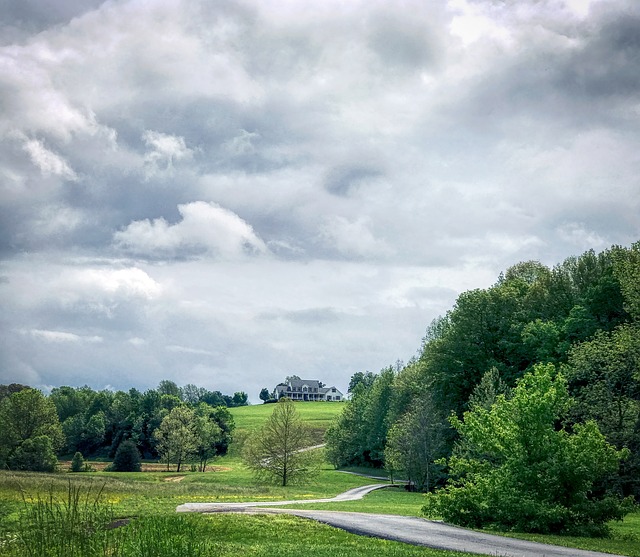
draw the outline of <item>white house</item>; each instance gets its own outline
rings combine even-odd
[[[344,400],[344,395],[335,386],[327,387],[317,380],[296,379],[292,379],[285,383],[278,384],[275,388],[275,394],[277,399],[285,396],[295,401],[340,401]]]

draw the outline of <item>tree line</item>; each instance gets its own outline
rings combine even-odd
[[[482,509],[503,507],[505,515],[497,525],[543,531],[568,531],[577,524],[598,524],[621,513],[623,496],[640,496],[640,241],[629,248],[615,246],[598,254],[592,250],[550,268],[536,261],[521,262],[506,270],[490,288],[462,292],[452,309],[431,323],[416,356],[406,364],[399,362],[376,373],[360,372],[351,377],[349,404],[327,433],[327,453],[335,466],[372,466],[405,476],[418,490],[440,492],[429,500],[431,510],[461,524],[465,515],[473,526],[486,525],[496,518],[484,517]],[[559,474],[561,469],[583,470],[580,478]],[[511,489],[512,501],[508,504],[497,495]]]
[[[227,407],[248,405],[248,395],[237,391],[232,397],[191,384],[180,387],[172,381],[162,380],[156,389],[150,389],[144,392],[134,389],[127,391],[94,390],[87,386],[77,388],[68,386],[55,387],[47,397],[38,390],[19,384],[0,385],[0,423],[4,424],[0,431],[0,467],[21,470],[54,470],[58,456],[79,453],[85,456],[115,457],[119,447],[126,441],[130,441],[141,457],[152,459],[160,458],[179,467],[188,459],[197,458],[202,471],[214,456],[226,454],[235,424]]]

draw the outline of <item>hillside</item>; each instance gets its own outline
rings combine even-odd
[[[296,404],[296,409],[305,423],[309,424],[313,432],[313,440],[319,443],[323,441],[324,433],[335,417],[341,413],[345,405],[339,402],[301,402]],[[235,421],[236,427],[234,437],[241,440],[247,435],[257,430],[264,424],[275,408],[274,403],[239,407],[229,409]]]

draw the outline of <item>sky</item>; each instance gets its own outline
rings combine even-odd
[[[259,392],[294,374],[346,389],[353,372],[378,370],[416,355],[429,322],[451,308],[462,291],[494,285],[500,272],[521,261],[536,260],[551,266],[572,255],[640,241],[640,3],[635,0],[166,0],[0,0],[0,383],[18,382],[46,390],[63,385],[146,390],[165,379],[229,393],[244,391],[257,403]]]

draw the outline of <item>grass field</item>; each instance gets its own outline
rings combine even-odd
[[[296,517],[278,516],[177,515],[174,508],[185,502],[227,502],[305,499],[330,497],[354,487],[373,483],[370,479],[337,471],[325,463],[304,485],[283,487],[258,484],[232,450],[229,455],[217,460],[209,472],[165,472],[149,464],[149,472],[135,473],[92,472],[70,474],[65,469],[56,474],[20,473],[0,471],[0,557],[42,556],[109,555],[113,557],[227,556],[240,554],[254,556],[356,557],[372,555],[402,557],[462,557],[459,553],[413,547],[404,544],[361,537]],[[75,491],[86,495],[87,501],[100,490],[100,498],[115,518],[133,519],[121,528],[109,529],[84,528],[81,533],[102,532],[104,537],[74,553],[69,547],[69,538],[60,537],[67,546],[55,550],[51,544],[69,527],[57,527],[48,533],[46,520],[42,527],[24,527],[26,509],[38,507],[37,499],[53,502],[62,501]],[[510,534],[518,537],[635,557],[640,557],[640,514],[633,514],[622,523],[613,523],[614,537],[602,540]],[[399,489],[387,489],[373,492],[361,501],[305,505],[309,508],[417,516],[423,504],[423,495]],[[259,428],[273,410],[273,404],[232,409],[241,438]],[[318,432],[323,431],[343,406],[330,403],[300,403],[297,407],[305,421],[310,421]],[[19,552],[19,531],[38,534],[44,546],[42,551]]]
[[[302,420],[311,428],[314,444],[323,442],[324,433],[331,423],[344,407],[344,403],[340,402],[296,402],[295,407]],[[262,404],[229,409],[234,419],[236,426],[236,437],[241,440],[248,435],[260,429],[275,408],[275,404]],[[238,453],[232,447],[232,453]]]

